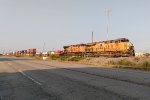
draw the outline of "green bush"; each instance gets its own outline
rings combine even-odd
[[[60,56],[60,60],[64,61],[68,61],[68,58],[70,57],[66,56]]]
[[[117,65],[120,65],[131,66],[135,65],[133,62],[125,60],[121,60],[117,62]]]
[[[52,60],[56,60],[60,59],[60,56],[56,56],[55,55],[51,56],[51,58]]]
[[[56,56],[54,55],[50,57],[52,58],[50,59],[54,60],[58,60],[67,61],[69,57],[67,56]]]
[[[68,59],[70,61],[79,61],[85,59],[85,57],[75,56]]]
[[[66,56],[51,56],[51,59],[54,60],[69,61],[79,61],[85,59],[85,57],[73,56],[72,57]]]
[[[108,60],[108,65],[117,65],[128,66],[132,66],[136,65],[136,64],[130,61],[125,60],[121,60],[114,62],[116,61],[111,60],[109,62]]]

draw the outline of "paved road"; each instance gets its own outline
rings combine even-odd
[[[0,100],[150,100],[150,72],[141,71],[125,69],[104,68],[100,67],[85,65],[73,64],[69,63],[53,62],[55,61],[48,62],[44,61],[30,60],[18,58],[0,57]]]

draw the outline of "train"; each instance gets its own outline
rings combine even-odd
[[[135,52],[133,43],[128,40],[130,39],[124,38],[118,38],[120,39],[111,40],[96,42],[83,44],[71,45],[62,47],[64,48],[64,52],[63,55],[68,56],[88,56],[95,57],[102,56],[119,57],[126,57],[135,56]]]
[[[6,55],[11,56],[35,56],[36,54],[36,49],[34,48],[28,48],[30,49],[18,51],[6,53]]]
[[[44,53],[46,52],[35,52],[38,51],[34,48],[32,48],[25,50],[23,50],[15,52],[10,52],[6,55],[15,56],[51,56],[53,55],[62,56],[60,55],[65,56],[77,56],[94,57],[104,56],[115,57],[126,57],[135,56],[135,52],[133,43],[128,40],[130,39],[124,38],[120,38],[118,39],[103,41],[89,43],[79,44],[73,45],[63,46],[64,50],[51,51]]]
[[[42,57],[46,57],[54,55],[54,56],[58,56],[63,54],[63,50],[56,50],[44,52],[37,52],[37,49],[35,48],[29,48],[31,49],[17,51],[13,52],[6,53],[6,55],[11,56],[33,56],[31,57],[35,56]]]

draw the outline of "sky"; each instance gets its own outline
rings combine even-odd
[[[63,46],[68,45],[74,44],[87,43],[91,42],[91,33],[94,32],[94,42],[107,40],[107,22],[109,22],[109,28],[108,39],[127,38],[134,44],[136,52],[150,52],[150,0],[0,0],[0,52],[4,52],[22,50],[30,48],[37,48],[38,52],[39,51],[59,50],[57,49],[63,50]],[[106,11],[110,9],[109,20]]]

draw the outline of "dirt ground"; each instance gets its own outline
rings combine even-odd
[[[139,64],[145,62],[145,61],[150,62],[150,58],[145,58],[147,57],[143,58],[145,57],[125,57],[113,58],[103,57],[99,57],[97,58],[87,58],[83,60],[79,61],[79,63],[85,64],[100,65],[108,65],[110,61],[117,62],[122,60],[131,62],[137,64]]]

